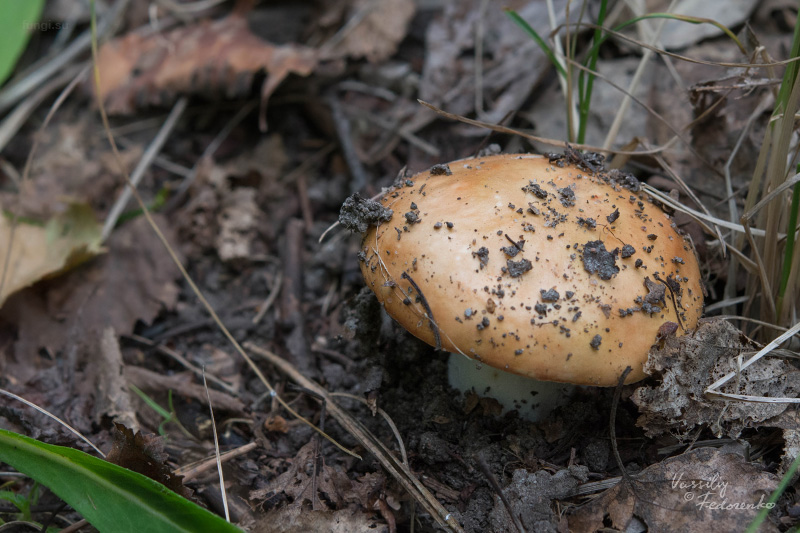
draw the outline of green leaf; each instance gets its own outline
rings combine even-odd
[[[184,532],[242,532],[238,528],[147,477],[74,449],[42,443],[0,428],[0,461],[5,462],[46,486],[76,510],[101,532],[129,533]]]
[[[37,27],[44,2],[44,0],[0,0],[0,45],[0,85],[8,78],[25,48],[31,34]]]

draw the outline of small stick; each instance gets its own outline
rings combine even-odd
[[[628,375],[632,371],[632,367],[627,366],[619,378],[615,391],[612,403],[609,421],[609,433],[611,441],[612,449],[614,456],[623,478],[628,484],[632,484],[632,478],[626,471],[618,450],[615,425],[617,410],[621,396],[622,388]]]
[[[511,506],[504,494],[497,480],[491,471],[483,456],[480,454],[476,454],[475,457],[477,464],[482,473],[487,479],[492,488],[499,497],[510,517],[518,533],[526,533],[525,529],[519,520],[514,514]]]

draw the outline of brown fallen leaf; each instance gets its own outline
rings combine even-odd
[[[742,456],[709,448],[700,448],[648,467],[634,478],[630,485],[623,480],[587,505],[577,507],[568,517],[570,532],[592,532],[609,528],[623,532],[635,520],[643,521],[648,532],[703,532],[708,533],[742,531],[763,507],[771,505],[766,502],[779,483],[778,477],[745,460]],[[776,527],[767,521],[759,531],[777,531]]]
[[[146,435],[139,431],[134,434],[132,430],[121,424],[115,423],[112,448],[105,460],[146,476],[164,485],[173,491],[187,498],[192,495],[192,491],[183,485],[182,481],[183,477],[173,473],[171,468],[165,463],[168,457],[164,450],[164,442],[162,437],[155,435]]]
[[[132,33],[104,44],[100,49],[98,60],[100,75],[99,94],[104,101],[109,113],[128,114],[141,107],[170,105],[180,94],[200,94],[232,98],[249,93],[255,75],[265,70],[268,75],[261,89],[262,115],[269,97],[289,73],[307,77],[317,66],[317,50],[299,45],[275,45],[262,40],[251,32],[246,19],[239,14],[235,13],[213,22],[209,20],[157,34]]]
[[[386,60],[395,53],[400,42],[405,38],[410,23],[416,10],[416,6],[414,0],[351,0],[344,18],[345,24],[337,35],[334,42],[325,50],[324,55],[326,59],[349,57],[355,59],[365,58],[372,63],[379,63]],[[338,10],[343,6],[332,3],[330,9]]]
[[[101,229],[91,208],[84,204],[72,204],[64,213],[52,218],[43,225],[36,225],[19,219],[12,236],[12,219],[7,216],[0,216],[0,256],[4,259],[0,266],[0,308],[10,295],[43,279],[54,277],[80,264],[103,251],[101,244]],[[6,260],[9,267],[4,272]]]
[[[289,468],[267,487],[251,492],[251,499],[260,500],[269,499],[278,495],[283,494],[289,498],[291,507],[302,508],[307,501],[316,510],[327,510],[340,508],[344,503],[343,493],[349,489],[352,483],[345,473],[323,464],[315,473],[314,465],[317,458],[313,440],[302,447],[290,464]]]
[[[302,508],[309,502],[314,510],[338,510],[352,504],[357,504],[366,509],[373,509],[380,495],[386,492],[386,478],[380,473],[368,473],[353,481],[341,469],[322,464],[314,475],[314,461],[319,458],[315,453],[314,441],[311,441],[302,447],[291,461],[288,469],[265,488],[252,491],[250,495],[251,499],[261,501],[283,495],[290,500],[289,508]]]
[[[0,311],[0,317],[17,327],[14,357],[21,365],[26,362],[32,366],[39,358],[40,349],[54,355],[64,352],[70,344],[72,335],[91,325],[99,330],[109,325],[119,333],[129,333],[138,319],[148,324],[165,308],[171,308],[177,300],[178,290],[175,281],[179,275],[177,268],[164,250],[144,218],[140,217],[116,229],[107,243],[108,252],[54,280],[15,294]],[[171,232],[161,216],[154,215],[155,220],[171,240]],[[24,381],[24,376],[15,376]]]
[[[753,426],[781,413],[787,408],[787,404],[715,401],[705,398],[704,391],[708,386],[724,375],[736,369],[738,356],[743,352],[754,348],[737,329],[724,320],[706,319],[701,321],[696,330],[690,334],[680,337],[670,336],[666,338],[663,346],[652,350],[644,368],[648,373],[659,378],[658,386],[642,386],[635,390],[632,399],[642,413],[636,424],[643,428],[648,436],[656,436],[667,432],[687,434],[697,425],[706,424],[717,435],[725,434],[735,439],[744,428]],[[800,373],[784,361],[777,358],[765,358],[741,372],[739,379],[726,384],[721,391],[756,396],[779,397],[796,397],[800,391]]]

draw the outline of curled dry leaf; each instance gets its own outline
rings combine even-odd
[[[100,75],[99,93],[110,113],[128,114],[140,107],[169,105],[180,94],[223,95],[230,98],[249,93],[255,75],[264,69],[268,75],[261,89],[262,103],[266,101],[282,81],[290,74],[305,76],[311,73],[317,65],[317,53],[314,49],[298,45],[275,45],[264,41],[251,32],[246,19],[240,15],[234,14],[219,20],[203,22],[189,26],[177,28],[159,35],[132,33],[102,45],[98,59]]]
[[[707,448],[700,448],[648,467],[629,483],[622,481],[585,506],[578,507],[568,518],[570,532],[592,532],[609,528],[623,532],[638,519],[647,526],[641,530],[653,532],[691,531],[716,532],[741,531],[767,503],[768,498],[778,485],[778,476],[762,471],[759,466],[749,463],[740,455]],[[758,531],[778,531],[767,523]]]
[[[150,434],[146,435],[139,431],[135,433],[130,429],[119,423],[114,423],[113,442],[111,450],[106,458],[108,461],[146,476],[164,485],[175,492],[187,498],[192,495],[192,491],[183,485],[182,476],[173,473],[171,469],[166,463],[168,456],[164,450],[164,441],[162,437]]]
[[[702,320],[694,333],[680,337],[668,336],[660,347],[653,349],[645,366],[646,372],[659,378],[659,385],[638,387],[631,398],[642,413],[636,423],[651,437],[668,432],[688,433],[697,425],[706,424],[718,435],[726,434],[735,439],[743,429],[778,415],[786,409],[786,404],[714,401],[706,398],[703,393],[709,385],[729,372],[736,370],[739,355],[755,348],[737,329],[724,320]],[[796,397],[800,391],[800,373],[782,360],[775,358],[764,358],[740,373],[740,377],[722,387],[722,392],[771,397]]]
[[[43,225],[35,225],[29,222],[19,220],[12,236],[12,220],[7,216],[0,217],[0,257],[4,258],[0,266],[0,274],[4,279],[0,291],[0,308],[10,295],[43,279],[54,277],[61,273],[71,269],[103,251],[100,238],[101,230],[90,207],[84,204],[73,204],[63,214],[53,217]],[[8,264],[7,270],[3,272],[6,260]]]
[[[366,509],[372,509],[373,504],[380,494],[385,491],[385,478],[380,474],[366,474],[358,480],[352,480],[339,468],[332,467],[322,463],[315,475],[314,466],[319,458],[315,451],[314,442],[312,441],[302,447],[291,461],[289,468],[266,487],[252,491],[250,495],[251,499],[261,501],[283,496],[290,500],[289,508],[303,508],[306,502],[311,503],[313,510],[338,510],[350,504],[357,504]]]
[[[379,63],[391,57],[396,51],[399,44],[405,36],[416,9],[414,0],[353,0],[347,15],[348,21],[341,31],[341,39],[337,40],[325,55],[329,58],[337,58],[350,57],[356,59],[364,58],[373,63]]]

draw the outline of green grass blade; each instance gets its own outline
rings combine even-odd
[[[164,419],[168,420],[172,418],[172,413],[171,413],[160,406],[159,404],[140,389],[134,385],[129,385],[132,391],[136,394],[152,409]]]
[[[216,532],[241,532],[241,530],[217,516],[173,492],[162,485],[144,476],[74,449],[42,443],[0,428],[0,461],[5,462],[46,486],[76,510],[101,532],[129,533]]]
[[[580,145],[584,143],[591,103],[591,98],[593,89],[594,75],[599,55],[599,47],[593,47],[588,57],[588,65],[589,72],[581,70],[578,80],[579,86],[579,125],[577,141]],[[603,38],[602,26],[605,20],[607,9],[607,0],[602,0],[600,4],[600,9],[593,38],[593,42],[601,42]]]
[[[545,54],[552,65],[555,66],[561,76],[566,78],[566,72],[562,65],[558,61],[553,51],[544,39],[516,12],[510,9],[505,9],[506,14],[534,40]]]
[[[45,0],[0,0],[0,53],[0,86],[10,76],[20,56],[24,50],[39,18]]]
[[[779,290],[779,299],[782,301],[785,295],[788,281],[791,272],[794,253],[795,237],[795,233],[797,225],[798,213],[800,206],[800,183],[796,183],[793,187],[793,191],[788,223],[787,224],[787,238],[784,253],[784,259]],[[800,173],[800,165],[798,165],[797,172]]]
[[[754,520],[746,529],[746,533],[756,533],[760,530],[760,526],[763,524],[771,510],[776,506],[778,500],[788,487],[792,479],[800,466],[800,455],[794,459],[794,460],[780,482],[777,488],[771,495],[769,499],[763,506]]]
[[[785,110],[788,99],[794,84],[799,66],[797,61],[793,61],[787,65],[778,94],[775,107],[773,113],[773,117],[782,114]],[[800,56],[800,23],[795,22],[791,53],[790,57],[794,59]]]

